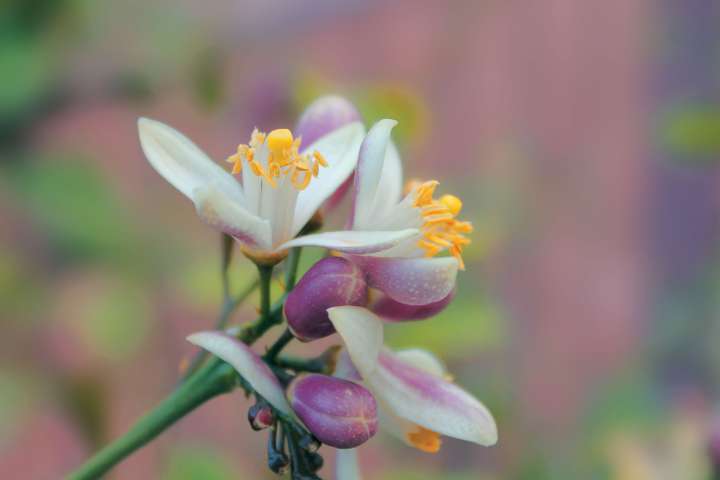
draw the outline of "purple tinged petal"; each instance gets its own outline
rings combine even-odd
[[[254,390],[276,409],[286,414],[291,414],[291,410],[285,397],[283,389],[274,373],[262,359],[246,345],[235,338],[223,332],[213,331],[206,331],[193,334],[187,337],[188,341],[206,350],[231,365],[250,385]]]
[[[437,433],[487,446],[495,444],[497,440],[497,427],[491,414],[476,398],[452,382],[410,364],[388,350],[380,353],[378,369],[366,381],[382,402],[396,415]]]
[[[372,311],[385,320],[393,322],[412,321],[426,319],[434,316],[439,313],[447,307],[455,296],[454,288],[448,295],[439,301],[424,305],[410,305],[399,302],[384,294],[369,307]]]
[[[452,257],[428,258],[403,258],[364,256],[355,255],[350,258],[363,269],[369,286],[380,290],[397,302],[409,305],[426,305],[441,301],[448,296],[454,287],[458,268],[458,261]]]
[[[371,438],[377,432],[377,404],[371,393],[361,385],[334,377],[316,374],[299,376],[288,388],[288,397],[295,412],[309,430],[322,442],[336,448],[354,448]]]
[[[295,131],[296,136],[302,137],[302,146],[308,146],[324,135],[336,129],[353,122],[361,120],[360,114],[352,103],[342,97],[334,95],[329,95],[318,98],[307,107],[299,119]]]
[[[328,257],[317,262],[302,278],[290,293],[285,303],[284,310],[290,329],[296,337],[303,341],[309,341],[325,337],[335,332],[334,328],[328,317],[327,309],[332,307],[348,305],[362,306],[367,304],[367,287],[361,270],[347,259],[338,257]]]

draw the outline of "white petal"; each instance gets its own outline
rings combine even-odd
[[[271,230],[269,222],[249,213],[237,202],[228,197],[223,191],[210,187],[200,187],[193,194],[197,212],[201,219],[209,225],[236,238],[241,242],[253,248],[266,249],[271,249]]]
[[[398,302],[410,305],[424,305],[436,302],[446,297],[454,289],[458,266],[458,261],[452,257],[420,258],[399,258],[357,255],[352,258],[354,262],[361,266],[366,274],[369,285],[380,290]]]
[[[373,314],[364,308],[352,306],[332,307],[327,310],[329,318],[338,333],[342,338],[353,363],[363,378],[372,373],[377,366],[378,359],[383,342],[383,329],[382,322]]]
[[[390,140],[390,134],[397,122],[389,119],[382,119],[372,127],[363,141],[359,151],[359,156],[355,178],[355,196],[353,204],[353,217],[352,224],[355,229],[370,229],[374,211],[376,193],[379,187],[383,171],[383,167]]]
[[[206,331],[193,334],[187,337],[188,341],[206,350],[231,365],[249,384],[252,388],[275,408],[288,415],[294,415],[285,397],[284,391],[278,380],[269,367],[248,346],[223,332],[213,331]]]
[[[310,153],[317,151],[321,153],[329,163],[328,167],[321,168],[317,177],[312,180],[307,188],[298,194],[297,203],[295,209],[292,233],[294,237],[305,225],[322,204],[335,192],[352,173],[357,163],[358,153],[365,130],[363,125],[359,122],[353,122],[323,136],[302,151]]]
[[[362,480],[359,467],[357,453],[357,449],[336,449],[336,480]]]
[[[281,249],[300,246],[316,246],[353,254],[367,254],[386,250],[418,234],[418,229],[406,229],[397,231],[344,231],[326,232],[302,236],[282,245]]]
[[[401,201],[403,186],[403,178],[401,158],[397,147],[393,141],[390,141],[386,151],[381,175],[376,192],[373,210],[375,211],[388,205],[394,205]]]
[[[382,321],[370,311],[359,307],[336,307],[328,310],[330,318],[345,344],[351,359],[365,383],[375,396],[382,408],[386,407],[394,415],[437,433],[485,445],[491,445],[497,442],[497,427],[491,414],[477,399],[453,383],[404,361],[388,350],[378,351],[378,345],[382,340]]]
[[[378,367],[368,377],[358,368],[365,381],[375,396],[387,406],[393,414],[437,433],[487,446],[495,444],[497,440],[497,427],[491,414],[477,399],[454,383],[415,367],[405,362],[389,351],[383,351],[378,358]]]
[[[155,170],[184,195],[191,199],[198,188],[211,184],[220,189],[228,196],[242,204],[244,200],[241,187],[234,177],[215,163],[191,141],[186,137],[176,130],[160,122],[141,117],[138,121],[138,129],[142,149],[149,162]]]
[[[426,350],[417,348],[396,351],[395,356],[401,360],[419,369],[431,374],[442,378],[448,373],[443,362],[434,354]]]

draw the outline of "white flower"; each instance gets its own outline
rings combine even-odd
[[[179,132],[165,124],[142,117],[138,123],[141,146],[150,164],[170,183],[193,202],[201,218],[210,225],[236,238],[242,245],[244,252],[257,261],[274,263],[285,256],[285,243],[297,235],[318,209],[353,172],[365,129],[360,121],[352,121],[353,115],[327,115],[328,108],[347,108],[337,96],[315,102],[302,118],[316,140],[307,147],[287,129],[278,129],[265,134],[255,129],[248,144],[242,144],[228,160],[233,162],[233,173],[242,175],[242,183],[215,163],[193,143]]]
[[[394,301],[402,305],[427,305],[442,301],[453,291],[458,268],[464,269],[461,254],[462,248],[471,242],[465,235],[472,231],[472,224],[457,219],[463,204],[456,196],[447,195],[435,200],[433,196],[438,181],[411,184],[407,194],[402,199],[402,170],[398,152],[390,139],[390,132],[397,122],[385,119],[378,122],[371,128],[360,149],[355,175],[355,196],[350,230],[309,235],[288,242],[286,246],[312,245],[329,248],[347,254],[350,259],[363,268],[370,286],[380,290]],[[376,235],[382,235],[388,240],[385,248],[379,249]],[[452,255],[448,257],[435,256],[446,250]]]
[[[438,452],[442,435],[490,446],[497,442],[497,427],[491,413],[474,397],[451,381],[442,363],[430,353],[422,350],[409,350],[402,352],[393,352],[383,346],[383,334],[382,321],[369,310],[359,307],[345,306],[328,309],[329,317],[345,344],[347,357],[340,357],[335,375],[352,380],[361,381],[375,395],[379,411],[379,426],[411,446],[426,452]],[[355,461],[353,454],[344,453],[339,466],[339,472],[346,472],[340,479],[353,478],[357,473],[353,465]]]

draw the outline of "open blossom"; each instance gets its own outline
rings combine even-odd
[[[241,144],[228,160],[232,163],[232,174],[215,163],[184,135],[162,123],[144,118],[138,122],[141,145],[149,162],[165,179],[193,202],[200,217],[208,224],[236,238],[246,254],[258,262],[275,263],[285,256],[284,243],[296,236],[322,204],[331,197],[353,172],[364,133],[364,128],[353,106],[333,96],[332,100],[322,99],[309,107],[299,123],[299,135],[295,136],[288,129],[278,129],[265,133],[254,130],[247,144]],[[304,141],[302,135],[305,130],[312,141]]]
[[[472,230],[472,224],[457,219],[463,204],[456,196],[448,195],[435,199],[433,194],[439,182],[431,181],[411,185],[407,194],[402,198],[402,170],[398,153],[390,138],[391,129],[398,123],[393,120],[381,120],[372,127],[362,144],[355,173],[355,196],[350,230],[309,235],[291,241],[286,246],[314,245],[329,248],[344,254],[364,271],[368,285],[382,292],[397,305],[384,304],[384,308],[395,313],[394,318],[423,318],[436,313],[446,305],[453,290],[458,269],[463,269],[462,248],[471,242],[467,236]],[[387,232],[385,248],[380,249],[375,237],[380,232]],[[421,310],[404,307],[436,304],[433,308]],[[446,250],[451,256],[436,256]]]
[[[488,446],[497,443],[497,427],[491,414],[477,399],[451,381],[443,365],[433,355],[421,350],[411,350],[403,352],[393,352],[383,346],[383,332],[381,320],[369,310],[359,307],[346,306],[331,308],[329,312],[330,319],[345,343],[347,358],[341,356],[334,375],[353,380],[361,381],[372,393],[377,401],[381,428],[390,432],[409,445],[426,452],[437,452],[441,444],[440,436],[444,435]]]

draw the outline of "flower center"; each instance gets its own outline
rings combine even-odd
[[[464,246],[468,245],[472,242],[465,234],[471,233],[473,229],[471,222],[456,220],[462,208],[462,203],[460,199],[452,195],[444,195],[438,199],[432,198],[439,181],[428,181],[414,186],[415,198],[413,206],[420,209],[423,222],[421,229],[423,237],[418,243],[419,247],[424,250],[427,257],[433,257],[445,248],[458,260],[461,270],[464,270],[464,263],[462,257],[462,250]]]
[[[226,160],[233,164],[232,174],[237,174],[241,172],[245,161],[253,174],[263,178],[275,189],[279,178],[288,176],[292,185],[298,190],[304,190],[309,184],[312,178],[318,176],[320,167],[327,167],[327,162],[323,155],[317,151],[303,154],[299,153],[301,138],[294,138],[289,129],[277,129],[266,134],[255,129],[248,144],[239,144],[236,152]],[[268,154],[266,167],[256,157],[258,151],[264,144],[267,149]]]
[[[417,430],[407,433],[407,439],[412,446],[426,453],[436,453],[440,450],[441,444],[440,435],[433,431],[417,425]]]

